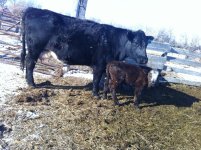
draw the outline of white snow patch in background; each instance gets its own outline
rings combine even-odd
[[[91,80],[93,79],[93,74],[89,73],[85,73],[81,71],[75,73],[71,73],[70,71],[66,73],[65,72],[64,77],[72,76],[75,77],[83,78]]]

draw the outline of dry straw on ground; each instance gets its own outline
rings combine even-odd
[[[8,142],[10,149],[112,149],[200,149],[201,145],[201,97],[200,88],[192,87],[181,85],[176,85],[162,86],[147,90],[142,97],[142,102],[139,110],[135,109],[130,101],[132,94],[124,91],[118,97],[124,105],[119,107],[113,105],[112,99],[106,100],[96,100],[91,95],[91,81],[83,79],[68,77],[58,79],[60,80],[50,79],[50,81],[41,80],[37,80],[37,83],[43,83],[43,88],[29,89],[19,89],[22,93],[10,100],[9,104],[12,108],[4,108],[0,116],[4,122],[11,130],[3,135],[7,137],[8,141],[4,141],[4,147]]]

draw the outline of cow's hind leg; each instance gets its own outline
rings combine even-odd
[[[33,71],[35,67],[35,65],[39,56],[34,57],[29,54],[31,53],[28,53],[26,57],[26,80],[28,85],[32,87],[36,87],[35,86],[33,75]]]

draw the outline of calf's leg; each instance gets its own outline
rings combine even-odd
[[[109,88],[112,93],[112,98],[114,101],[114,105],[119,105],[119,104],[116,94],[116,89],[118,85],[117,81],[111,80],[109,80]]]
[[[134,95],[134,105],[135,107],[139,107],[140,102],[139,98],[141,94],[143,87],[139,86],[135,86]]]

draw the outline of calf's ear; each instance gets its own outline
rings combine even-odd
[[[154,37],[152,36],[146,36],[147,38],[148,43],[150,43],[153,39],[154,41]]]

